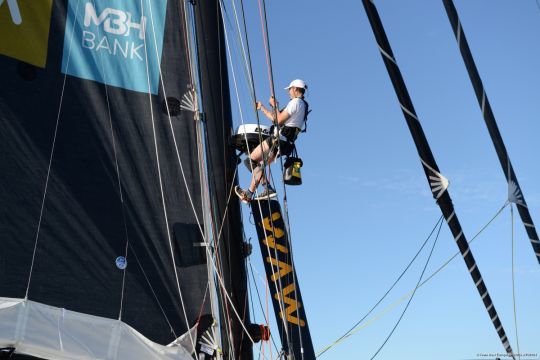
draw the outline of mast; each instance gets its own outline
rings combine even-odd
[[[477,68],[455,7],[452,0],[443,0],[446,11],[472,84],[487,127],[509,187],[509,200],[512,199],[515,203],[521,219],[531,243],[538,262],[540,263],[540,241],[534,224],[528,209],[525,198],[518,181],[497,124],[484,87]]]
[[[226,296],[221,300],[222,328],[222,340],[231,342],[222,344],[224,349],[233,348],[235,358],[248,360],[253,358],[252,344],[249,336],[245,334],[245,328],[250,323],[247,296],[247,275],[245,267],[245,251],[239,203],[235,198],[231,201],[231,191],[236,182],[236,171],[237,159],[234,149],[229,146],[228,140],[233,133],[224,39],[224,29],[222,24],[219,0],[196,1],[194,5],[197,49],[201,98],[204,106],[204,123],[207,166],[212,213],[214,220],[214,244],[223,279],[228,296],[232,300],[232,306]],[[228,354],[229,358],[233,359],[233,354]],[[238,320],[238,314],[243,320]]]
[[[374,3],[370,0],[363,0],[363,4],[368,17],[382,57],[390,77],[404,116],[416,146],[418,154],[433,195],[442,212],[458,246],[468,270],[488,312],[490,318],[507,353],[514,359],[513,352],[506,334],[472,253],[457,216],[451,198],[447,190],[448,180],[440,172],[412,103],[407,89],[387,38],[381,21]]]

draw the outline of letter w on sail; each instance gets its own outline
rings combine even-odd
[[[17,0],[6,0],[11,16],[12,20],[14,24],[19,25],[22,23],[22,19],[18,5]],[[0,5],[1,7],[4,2],[4,0],[0,0]]]

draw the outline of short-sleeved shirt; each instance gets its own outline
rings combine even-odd
[[[284,126],[291,127],[302,128],[304,123],[306,108],[306,104],[302,99],[298,98],[294,98],[289,102],[284,110],[290,115],[290,118],[285,121]]]

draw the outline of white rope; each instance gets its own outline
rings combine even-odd
[[[103,80],[106,98],[108,117],[109,122],[111,139],[113,150],[115,167],[117,176],[118,189],[122,212],[124,232],[126,237],[126,244],[124,254],[127,263],[128,255],[128,250],[130,241],[127,227],[127,223],[125,213],[125,207],[123,197],[123,193],[117,153],[115,137],[112,118],[106,74],[104,61],[103,60],[104,56],[101,51],[99,57],[101,61],[101,73]],[[124,295],[125,291],[125,281],[127,269],[127,265],[122,271],[122,278],[121,293],[120,306],[118,320],[122,321]],[[99,26],[97,30],[99,39],[101,36],[101,31]],[[93,5],[96,9],[96,2],[93,0]]]
[[[42,221],[46,196],[48,191],[48,187],[52,165],[58,130],[63,102],[63,100],[67,78],[67,74],[69,67],[74,34],[74,30],[79,7],[80,0],[77,0],[75,14],[71,31],[68,54],[61,92],[54,133],[52,146],[50,155],[42,201],[36,234],[30,269],[28,279],[25,296],[25,300],[27,300],[28,296],[37,249]]]
[[[248,84],[250,87],[251,92],[250,93],[252,102],[255,102],[256,100],[253,95],[254,91],[254,81],[251,74],[251,68],[246,52],[245,46],[243,40],[241,28],[239,23],[239,19],[236,6],[235,4],[235,0],[231,0],[234,12],[237,29],[238,38],[240,43],[240,45],[242,52],[242,57],[243,63],[245,67],[246,72],[246,76],[248,80]]]
[[[513,304],[514,322],[515,328],[516,340],[518,355],[519,359],[521,359],[521,355],[519,342],[518,329],[518,325],[516,305],[515,282],[515,252],[514,229],[514,215],[513,206],[514,205],[510,204],[511,220],[511,241],[512,251],[511,250],[512,257],[512,290]]]
[[[170,113],[169,105],[167,101],[167,94],[165,88],[161,65],[155,32],[154,18],[153,17],[152,8],[149,3],[150,13],[150,20],[152,28],[152,32],[154,40],[154,44],[156,57],[156,61],[159,72],[160,84],[163,92],[163,96],[165,99],[165,103],[167,111],[167,116],[171,131],[171,135],[173,140],[174,145],[183,180],[191,207],[197,223],[202,234],[204,239],[204,232],[202,229],[201,223],[199,220],[187,181],[185,174],[183,164],[179,152],[178,144],[176,138],[174,130]]]
[[[181,302],[182,309],[186,324],[189,328],[189,322],[184,302],[180,285],[179,277],[174,256],[174,250],[173,248],[166,206],[161,173],[161,168],[159,158],[159,154],[157,138],[155,126],[155,120],[153,110],[151,89],[150,88],[150,80],[148,60],[148,52],[146,40],[146,35],[143,40],[144,46],[147,81],[149,101],[150,111],[154,141],[154,146],[156,158],[156,162],[158,173],[162,204],[163,211],[166,228],[167,240],[168,240],[176,283]],[[195,350],[195,342],[191,333],[192,332],[188,332],[193,347]],[[144,9],[143,0],[140,0],[141,11],[141,15],[144,16]],[[151,17],[152,19],[152,5],[149,0],[147,2],[150,10]],[[153,20],[152,22],[154,38],[155,43],[155,30],[153,26]],[[195,352],[195,356],[198,360],[198,356]],[[161,71],[160,73],[160,79],[161,77]]]
[[[253,344],[256,343],[250,335],[249,332],[245,326],[243,319],[240,316],[232,300],[228,294],[221,275],[215,263],[214,257],[209,248],[209,246],[205,246],[208,258],[211,260],[211,263],[219,283],[230,305],[247,335]],[[199,226],[202,236],[206,243],[208,243],[208,241],[205,237],[203,232],[200,226]],[[177,150],[176,140],[175,141],[175,146]],[[169,121],[171,121],[170,116],[169,117]],[[161,68],[160,71],[161,74]]]
[[[243,125],[244,123],[242,108],[240,101],[240,97],[234,69],[232,65],[234,63],[232,59],[225,21],[223,21],[225,38],[225,42],[230,63],[231,63],[231,70],[235,92],[239,108],[241,121]],[[283,299],[278,295],[278,301],[281,313],[285,315],[285,305]],[[287,325],[285,317],[282,317],[283,327],[286,333],[288,339],[289,338]],[[267,236],[265,231],[264,233],[268,254],[271,253]],[[273,282],[275,287],[276,294],[280,294],[279,288],[277,283]],[[247,135],[245,135],[246,146],[248,153],[248,157],[250,157],[250,153],[249,148],[247,145]],[[257,206],[262,220],[263,216],[261,207]],[[274,267],[270,266],[272,272],[272,276],[274,279],[275,275]],[[224,13],[222,0],[220,0],[221,12]],[[253,173],[253,165],[250,160],[251,169]],[[281,282],[281,276],[278,276],[278,280]],[[255,190],[255,194],[258,194],[257,187]],[[280,271],[278,266],[278,275]]]

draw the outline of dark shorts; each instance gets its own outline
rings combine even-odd
[[[274,138],[270,137],[265,140],[265,141],[271,150],[270,154],[274,156],[278,155],[278,149],[279,151],[279,156],[289,156],[292,152],[294,148],[294,143],[291,143],[287,141],[280,140],[278,148],[277,142],[273,148],[273,139]]]

